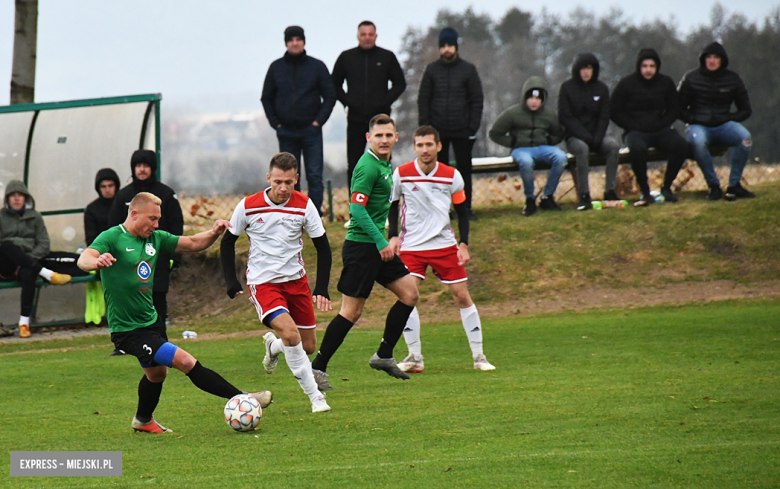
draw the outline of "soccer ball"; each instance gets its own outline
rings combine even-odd
[[[251,394],[239,394],[230,399],[225,406],[224,411],[225,422],[235,431],[242,432],[255,430],[259,424],[262,417],[262,409],[260,404]]]

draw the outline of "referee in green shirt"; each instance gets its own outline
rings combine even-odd
[[[192,355],[168,341],[163,317],[158,316],[153,304],[152,294],[154,271],[158,258],[169,253],[202,251],[212,245],[231,223],[218,219],[210,230],[191,236],[176,236],[157,229],[161,213],[161,200],[151,193],[141,192],[136,195],[130,203],[126,220],[123,224],[110,228],[99,235],[78,259],[78,266],[85,271],[100,270],[107,308],[107,317],[112,341],[117,349],[137,357],[145,373],[138,386],[138,408],[131,425],[136,432],[165,433],[172,431],[159,424],[152,415],[159,401],[163,383],[170,367],[183,371],[198,388],[216,396],[228,399],[243,392],[236,388],[217,373],[203,366]],[[264,408],[273,400],[270,390],[253,394]]]
[[[388,216],[393,182],[390,158],[394,144],[398,139],[394,120],[386,114],[378,114],[371,119],[366,137],[370,148],[359,160],[354,171],[351,185],[350,224],[342,251],[343,269],[337,288],[343,295],[341,310],[328,326],[316,357],[311,365],[320,390],[331,390],[326,372],[327,364],[362,313],[364,305],[376,282],[393,292],[399,298],[388,313],[383,337],[378,350],[368,362],[372,368],[384,371],[395,378],[408,379],[408,375],[397,367],[393,354],[393,349],[403,333],[403,329],[419,297],[416,283],[401,260],[393,251],[384,235],[384,229]]]

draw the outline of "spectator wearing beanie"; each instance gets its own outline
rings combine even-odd
[[[302,155],[308,187],[308,194],[321,216],[324,190],[323,179],[323,167],[324,163],[322,127],[329,118],[336,101],[336,96],[332,81],[326,65],[322,61],[306,55],[304,30],[299,26],[290,26],[285,29],[284,38],[287,50],[283,57],[271,63],[264,82],[261,99],[269,123],[276,132],[280,151],[292,154],[300,164]],[[301,189],[300,181],[295,186],[296,191]]]
[[[391,114],[391,105],[399,98],[406,88],[406,84],[403,71],[394,53],[376,45],[377,34],[375,24],[367,20],[359,23],[357,35],[359,46],[343,51],[338,57],[333,68],[332,78],[337,98],[347,110],[347,182],[350,189],[353,170],[365,151],[368,123],[372,117],[378,114]],[[347,92],[343,87],[346,80]]]
[[[458,33],[452,28],[448,27],[439,32],[439,59],[427,65],[423,75],[418,96],[418,125],[431,125],[440,133],[442,149],[439,153],[439,161],[450,164],[449,149],[452,144],[457,168],[464,178],[466,198],[470,218],[474,219],[472,208],[472,150],[481,121],[484,97],[481,82],[475,65],[462,59],[459,54]]]
[[[647,175],[647,154],[650,146],[668,153],[668,159],[661,193],[667,202],[677,202],[677,197],[672,192],[671,187],[686,157],[688,144],[672,126],[679,114],[677,91],[671,78],[660,73],[661,61],[655,49],[642,49],[637,56],[636,71],[620,80],[613,92],[610,104],[610,118],[624,130],[624,140],[629,149],[631,165],[642,194],[635,206],[645,206],[655,203],[655,199],[651,196]]]
[[[131,161],[132,182],[117,193],[109,213],[108,226],[112,227],[124,223],[128,213],[128,207],[132,199],[140,192],[149,192],[161,199],[161,217],[159,221],[159,229],[178,236],[183,235],[183,214],[175,191],[168,186],[158,181],[156,175],[158,166],[156,152],[148,150],[137,150],[132,154]],[[158,315],[164,318],[168,317],[167,291],[168,293],[170,271],[178,267],[181,262],[181,253],[162,254],[155,268],[153,290],[153,302]]]
[[[539,206],[543,210],[561,210],[554,198],[554,193],[567,162],[567,157],[564,151],[556,146],[562,140],[563,130],[554,111],[546,107],[548,95],[546,85],[540,76],[531,76],[522,87],[523,102],[507,109],[499,115],[489,132],[490,139],[496,143],[511,149],[511,155],[519,168],[526,198],[523,214],[528,217],[536,213],[537,208],[534,190],[534,167],[540,163],[551,167]]]

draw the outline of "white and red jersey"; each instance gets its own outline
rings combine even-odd
[[[401,230],[399,236],[402,251],[420,251],[446,248],[457,244],[454,232],[450,224],[449,211],[451,202],[462,203],[465,199],[463,176],[454,168],[437,162],[435,168],[428,174],[423,174],[416,159],[397,168],[393,175],[393,190],[391,201],[398,201],[403,195],[403,201],[400,206]]]
[[[281,283],[299,279],[306,275],[302,253],[303,245],[302,235],[304,228],[310,237],[316,238],[326,234],[321,219],[314,205],[306,195],[295,190],[286,203],[276,204],[271,201],[266,190],[242,199],[235,209],[231,221],[230,232],[237,236],[246,230],[250,243],[249,256],[247,268],[247,284]]]

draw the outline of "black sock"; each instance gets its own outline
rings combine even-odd
[[[144,374],[138,386],[138,404],[136,417],[142,424],[151,421],[153,413],[159,401],[163,384],[163,382],[157,383],[150,382]]]
[[[391,358],[393,355],[393,350],[401,336],[414,306],[410,306],[406,305],[400,301],[397,301],[390,310],[387,316],[385,330],[377,354],[381,358]]]
[[[329,324],[327,328],[316,357],[312,363],[312,369],[319,370],[325,372],[329,361],[343,342],[346,336],[354,324],[347,319],[338,314]]]
[[[227,381],[220,375],[214,371],[202,366],[198,360],[190,372],[186,374],[196,387],[210,394],[227,399],[231,398],[243,392],[241,391]]]

